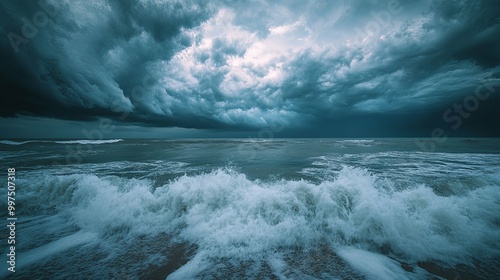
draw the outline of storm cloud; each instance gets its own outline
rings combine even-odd
[[[2,96],[0,115],[4,120],[15,118],[47,118],[88,122],[107,117],[124,125],[154,127],[172,127],[227,131],[248,130],[279,125],[287,128],[284,136],[429,136],[434,127],[448,128],[452,135],[500,136],[498,107],[500,103],[500,9],[497,0],[467,1],[410,0],[379,1],[375,0],[335,1],[111,1],[60,1],[42,0],[38,2],[4,1],[0,2],[0,54],[1,58],[0,81]],[[460,113],[456,104],[466,111]],[[455,126],[460,118],[460,130]]]

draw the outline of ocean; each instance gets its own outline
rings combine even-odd
[[[420,149],[424,139],[162,139],[57,140],[0,140],[0,154],[3,185],[7,186],[8,168],[15,168],[15,272],[7,271],[10,248],[7,244],[8,227],[2,226],[2,250],[0,278],[13,279],[500,279],[500,139],[479,138],[475,139],[448,138],[431,152]],[[8,225],[7,187],[1,189],[2,220]]]

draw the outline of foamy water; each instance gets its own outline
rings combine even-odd
[[[46,143],[67,144],[72,144],[93,145],[115,143],[122,141],[124,140],[122,139],[111,139],[107,140],[72,140],[58,141],[40,140],[22,141],[0,140],[0,144],[9,145],[21,145],[31,143]]]
[[[488,278],[497,275],[500,255],[500,155],[493,149],[491,153],[472,153],[473,147],[465,152],[424,153],[408,149],[408,143],[379,140],[372,146],[353,144],[351,153],[342,153],[335,141],[320,144],[315,140],[298,142],[277,140],[264,142],[253,159],[245,159],[239,141],[150,142],[127,140],[94,147],[98,154],[88,154],[81,163],[65,165],[26,164],[34,158],[14,158],[18,175],[19,235],[25,237],[18,243],[18,276],[32,278],[107,279],[129,277],[180,279],[364,279],[426,279],[445,275],[428,268],[431,263],[447,273]],[[40,155],[57,147],[40,146]],[[16,153],[22,150],[9,150],[5,153]],[[140,150],[132,147],[145,146]]]

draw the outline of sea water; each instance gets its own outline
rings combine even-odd
[[[18,279],[427,279],[500,279],[500,139],[448,139],[432,152],[419,150],[423,139],[214,139],[159,140],[110,139],[106,140],[0,140],[1,166],[7,183],[7,168],[16,168],[16,273],[7,270],[8,244],[3,244],[1,278]],[[7,224],[7,190],[2,188],[1,198],[2,220]],[[3,225],[2,236],[8,235]]]

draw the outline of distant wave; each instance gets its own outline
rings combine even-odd
[[[123,141],[123,139],[111,139],[107,140],[78,140],[60,141],[55,141],[55,143],[62,144],[103,144],[114,143]]]
[[[345,148],[345,146],[355,146],[368,147],[376,144],[378,143],[373,140],[359,139],[355,139],[351,140],[342,140],[336,141],[336,146],[341,148]]]
[[[103,144],[114,143],[119,142],[124,140],[122,139],[111,139],[107,140],[74,140],[60,141],[56,141],[36,140],[22,141],[16,142],[18,141],[4,140],[0,140],[0,144],[9,145],[21,145],[31,143],[46,143],[67,144],[84,144],[82,145],[91,144]]]
[[[344,140],[338,141],[342,143],[347,143],[358,144],[371,143],[375,141],[373,140],[357,139],[353,139],[355,140]]]
[[[30,141],[25,141],[19,142],[7,140],[0,140],[0,144],[9,145],[21,145],[29,143],[40,142],[53,142],[51,141],[38,141],[34,140]]]

